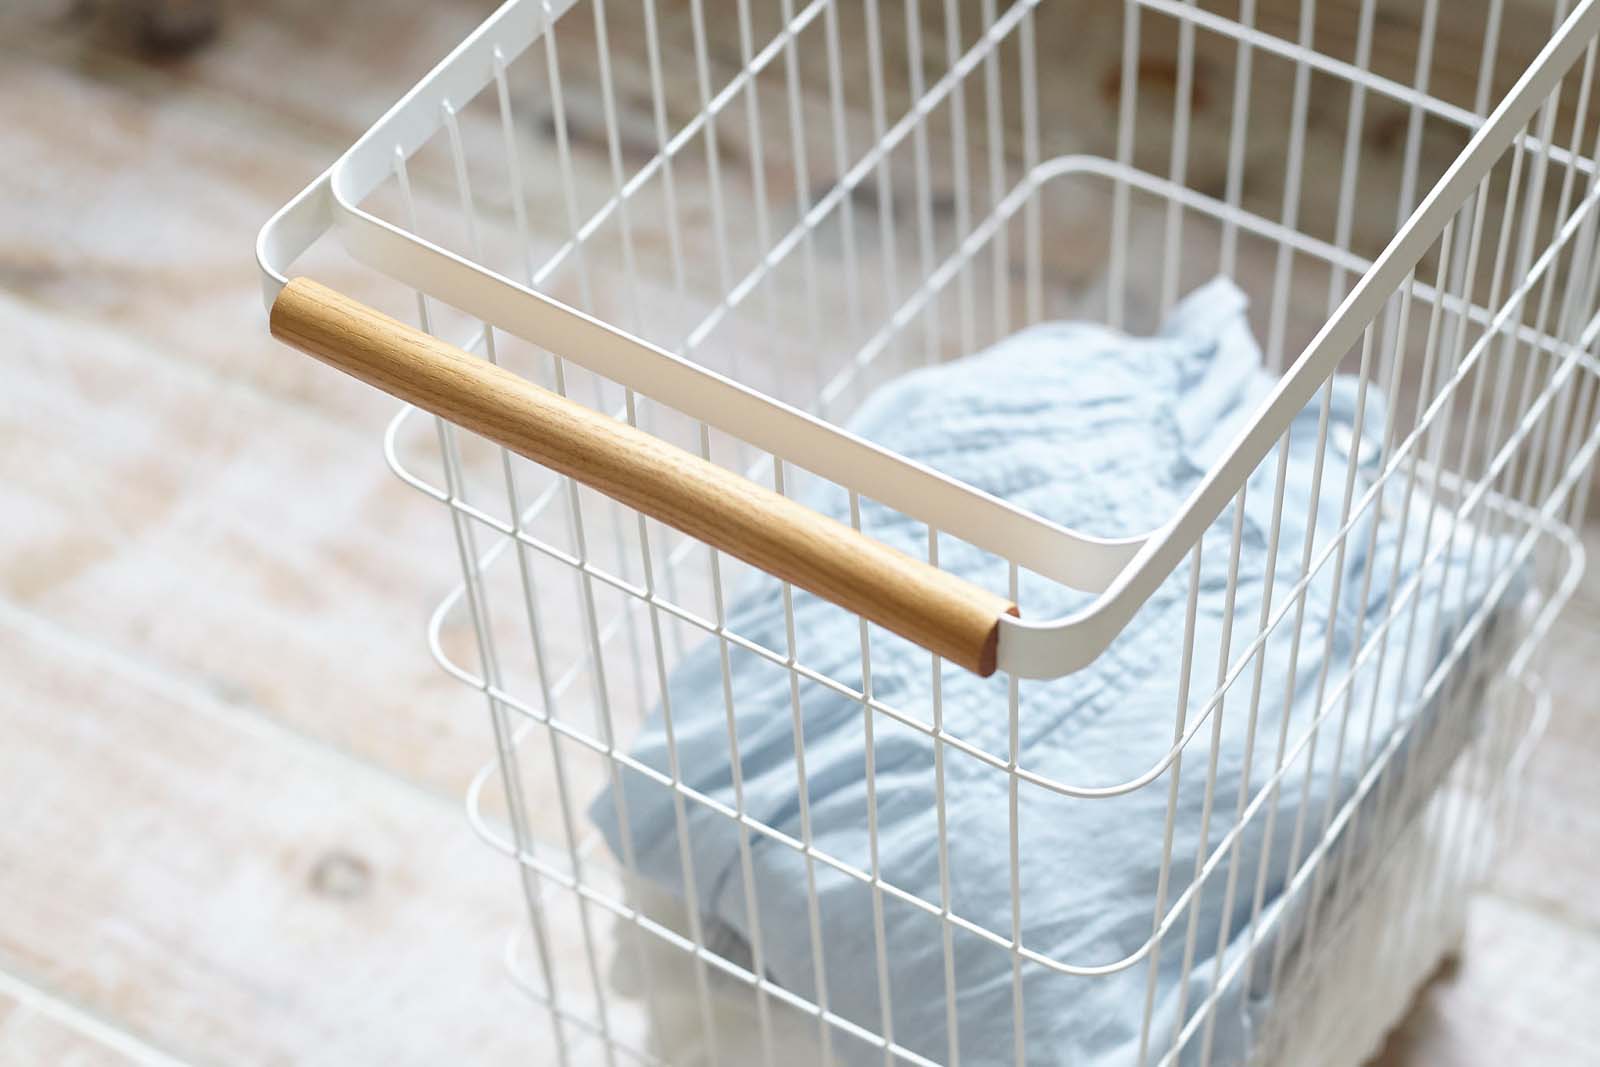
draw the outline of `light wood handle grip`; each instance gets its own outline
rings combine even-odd
[[[837,521],[636,428],[560,396],[309,279],[294,278],[282,289],[270,312],[271,331],[279,339],[367,383],[569,477],[716,548],[874,622],[984,677],[995,671],[1000,616],[1017,612],[1008,600],[874,540]]]

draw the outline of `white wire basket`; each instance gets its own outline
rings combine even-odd
[[[1593,96],[1600,1],[1330,2],[891,0],[510,0],[263,229],[257,248],[275,335],[405,401],[385,444],[395,472],[449,513],[463,577],[430,620],[431,649],[447,671],[485,695],[497,751],[468,791],[472,824],[516,864],[528,917],[506,951],[537,1037],[560,1063],[1360,1064],[1460,938],[1469,894],[1490,875],[1545,708],[1538,647],[1583,567],[1578,539],[1597,442],[1597,115]],[[1218,273],[1242,291],[1262,387],[1204,464],[1161,486],[1088,479],[1087,499],[1141,504],[1075,521],[971,467],[895,450],[859,420],[886,395],[983,351],[1003,395],[1039,325],[1071,318],[1110,344],[1137,344]],[[327,235],[356,259],[362,297],[416,317],[411,326],[299,275],[295,264]],[[1027,478],[1079,471],[1070,442]],[[1046,714],[1064,701],[1100,702],[1095,723]],[[961,402],[940,383],[907,423]]]

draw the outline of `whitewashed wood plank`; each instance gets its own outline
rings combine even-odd
[[[136,652],[163,669],[201,680],[224,700],[260,711],[442,793],[456,796],[490,750],[482,704],[440,672],[427,655],[423,629],[432,604],[455,581],[456,565],[444,512],[398,482],[382,463],[378,419],[347,428],[132,343],[116,332],[73,323],[0,294],[0,314],[11,328],[6,389],[0,399],[0,510],[12,518],[0,525],[0,593],[98,641]],[[364,391],[323,368],[309,367],[332,390]]]
[[[86,1038],[81,1034],[25,1007],[10,1003],[0,996],[0,1065],[7,1067],[33,1067],[40,1064],[51,1064],[60,1067],[110,1067],[139,1062]]]
[[[1466,944],[1459,965],[1447,969],[1425,988],[1412,1012],[1392,1036],[1371,1067],[1487,1067],[1504,1064],[1583,1064],[1600,1062],[1600,1015],[1595,1014],[1593,992],[1600,981],[1600,936],[1592,929],[1576,929],[1537,911],[1493,896],[1475,901],[1470,912]]]
[[[17,784],[0,837],[7,905],[0,913],[0,952],[46,985],[187,1059],[222,1063],[525,1063],[540,1060],[550,1038],[536,1014],[507,982],[499,960],[503,937],[520,919],[513,870],[473,837],[456,810],[217,700],[201,688],[173,681],[14,608],[0,606],[0,717],[11,742],[0,748],[0,779]]]
[[[35,1067],[41,1063],[66,1067],[109,1067],[127,1065],[143,1067],[183,1067],[181,1062],[113,1023],[96,1017],[81,1007],[6,972],[0,970],[0,1067]]]
[[[74,63],[92,69],[111,59],[144,67],[188,89],[229,95],[256,108],[264,121],[298,128],[304,135],[347,142],[384,111],[406,89],[498,5],[492,0],[390,0],[379,13],[362,3],[324,3],[317,0],[276,0],[272,5],[226,4],[215,35],[203,44],[181,54],[146,52],[126,11],[130,4],[81,5],[68,0],[19,0],[0,14],[0,25],[10,36],[54,40]]]
[[[101,322],[143,339],[162,355],[203,364],[226,377],[344,420],[374,422],[393,405],[368,389],[330,386],[326,374],[268,337],[253,252],[258,227],[344,146],[321,146],[236,114],[237,101],[116,66],[91,79],[66,67],[56,51],[24,44],[7,50],[0,71],[0,121],[8,130],[8,150],[0,161],[0,193],[31,210],[0,213],[0,287],[47,308]],[[642,210],[634,234],[642,268],[638,286],[625,284],[617,234],[602,233],[588,253],[592,298],[586,301],[574,271],[562,271],[546,289],[608,319],[633,325],[670,346],[715,303],[698,272],[693,315],[671,279],[663,219]],[[809,351],[803,301],[778,301],[774,331],[759,314],[737,316],[717,334],[720,353],[743,351],[747,363],[775,363]],[[417,314],[412,291],[352,262],[328,242],[297,268],[411,322]],[[530,241],[542,261],[567,235],[558,185],[529,181]],[[453,185],[436,183],[418,189],[424,233],[458,248],[462,231]],[[598,146],[576,153],[576,180],[583,189],[608,189],[611,181]],[[491,249],[505,250],[516,229],[487,204],[483,227]],[[89,154],[61,129],[96,130]],[[498,143],[484,165],[504,184]],[[28,105],[27,100],[51,99],[49,110]],[[496,185],[480,177],[479,197]]]
[[[302,359],[290,357],[268,337],[253,254],[254,234],[271,212],[324,167],[335,151],[241,122],[214,100],[129,78],[116,68],[91,77],[21,48],[7,47],[0,65],[0,123],[7,128],[7,151],[0,159],[0,195],[30,209],[0,212],[0,287],[40,306],[101,323],[150,341],[159,357],[190,360],[224,373],[226,380],[250,385],[345,419],[374,418],[386,405],[363,390],[333,388]],[[375,287],[341,257],[330,257],[319,265],[330,279],[397,313],[406,311],[406,293]]]

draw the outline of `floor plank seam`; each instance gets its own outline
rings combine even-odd
[[[1600,942],[1600,921],[1593,920],[1576,913],[1563,903],[1491,885],[1480,891],[1484,896],[1489,897],[1500,903]]]
[[[186,1067],[195,1062],[158,1045],[148,1037],[139,1033],[125,1020],[112,1018],[93,1007],[79,1002],[53,989],[37,978],[24,975],[11,959],[0,953],[0,995],[9,996],[24,1007],[49,1018],[73,1031],[148,1067]]]
[[[199,99],[218,113],[216,118],[267,124],[280,133],[300,138],[306,147],[326,148],[330,163],[348,148],[352,137],[351,131],[287,121],[277,109],[253,103],[248,99],[222,89],[197,83],[144,61],[121,54],[114,49],[85,40],[68,30],[34,24],[28,34],[21,33],[0,45],[0,51],[24,56],[59,67],[76,57],[85,57],[92,62],[104,64],[117,74],[165,91],[183,91],[187,100]],[[412,83],[397,78],[397,90]]]
[[[142,354],[155,359],[189,377],[191,381],[184,383],[214,388],[225,393],[229,391],[272,407],[274,412],[336,433],[348,439],[382,463],[382,427],[368,428],[353,426],[349,420],[290,396],[270,390],[241,376],[226,374],[219,368],[170,354],[158,338],[132,327],[112,324],[97,316],[76,313],[69,309],[56,306],[4,284],[0,284],[0,299],[12,301],[46,318],[58,319],[81,328],[102,332],[138,347]],[[264,335],[267,329],[266,312],[263,308],[259,329]],[[401,403],[395,400],[394,411],[400,410]],[[285,356],[294,356],[291,350],[285,349]]]
[[[174,700],[199,707],[218,720],[266,737],[285,738],[318,755],[332,755],[350,768],[389,786],[456,814],[463,829],[469,827],[463,796],[442,792],[369,761],[352,751],[292,727],[264,709],[249,704],[226,701],[188,675],[149,662],[113,644],[76,633],[45,614],[0,595],[0,626],[13,626],[45,642],[74,651],[113,670],[136,678],[156,691],[170,694]]]
[[[325,151],[324,169],[348,150],[353,140],[382,114],[371,115],[366,123],[340,131],[285,119],[277,108],[263,105],[225,89],[200,84],[104,46],[76,38],[68,31],[35,27],[35,33],[28,38],[0,43],[0,52],[24,57],[72,73],[66,65],[76,54],[113,68],[118,75],[166,92],[182,92],[186,101],[199,99],[217,121],[231,127],[258,129],[258,124],[270,125],[277,134],[298,142],[294,147],[312,154]],[[416,191],[452,199],[458,195],[454,185],[423,170],[409,176]],[[493,220],[509,224],[514,220],[510,205],[488,200],[477,205],[480,212],[493,215]],[[425,73],[419,70],[413,78],[395,80],[395,98]],[[281,201],[291,197],[298,189],[282,190]],[[308,184],[321,170],[305,174]]]

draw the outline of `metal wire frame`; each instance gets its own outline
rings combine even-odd
[[[1583,149],[1596,45],[1588,43],[1570,137],[1556,143],[1561,84],[1441,232],[1432,282],[1411,275],[1361,333],[1357,382],[1387,391],[1381,472],[1357,495],[1356,463],[1346,464],[1337,533],[1316,553],[1308,536],[1293,586],[1264,596],[1254,632],[1235,636],[1231,598],[1213,681],[1192,686],[1189,654],[1179,668],[1173,742],[1145,774],[1111,785],[1054,781],[1027,768],[1019,736],[1019,680],[1010,680],[1006,750],[992,751],[943,727],[937,660],[928,717],[874,698],[869,628],[862,622],[860,690],[801,662],[786,588],[787,646],[766,649],[728,628],[723,561],[612,507],[604,535],[592,527],[576,486],[555,480],[525,501],[516,460],[498,454],[506,507],[500,516],[475,503],[455,431],[435,425],[445,485],[433,485],[398,462],[403,413],[391,428],[389,453],[398,473],[450,509],[464,581],[435,615],[430,641],[445,669],[486,694],[499,757],[472,786],[476,826],[518,861],[541,988],[567,1061],[569,1027],[597,1038],[610,1063],[630,1051],[614,1032],[594,919],[603,914],[688,955],[708,1059],[718,1062],[713,977],[732,977],[755,991],[767,1062],[775,1059],[768,1015],[772,1002],[812,1015],[824,1060],[837,1032],[881,1048],[885,1062],[929,1062],[894,1037],[881,907],[885,895],[938,917],[944,934],[947,1046],[959,1052],[952,937],[958,929],[1012,953],[1014,1059],[1026,1062],[1023,967],[1097,978],[1150,961],[1140,1062],[1209,1061],[1216,1004],[1223,990],[1261,965],[1275,989],[1293,965],[1291,937],[1268,938],[1285,911],[1264,907],[1265,854],[1255,872],[1241,870],[1236,846],[1253,819],[1273,820],[1300,764],[1308,791],[1324,723],[1334,728],[1335,766],[1348,757],[1362,776],[1348,802],[1297,812],[1288,866],[1311,905],[1301,942],[1353,918],[1351,899],[1389,852],[1335,847],[1370,819],[1375,841],[1393,841],[1416,809],[1405,795],[1434,788],[1400,732],[1375,737],[1376,684],[1366,710],[1354,707],[1358,674],[1439,644],[1443,611],[1419,620],[1421,574],[1461,537],[1470,538],[1469,574],[1481,564],[1505,584],[1552,545],[1573,546],[1564,525],[1583,512],[1596,441],[1595,153]],[[624,161],[603,2],[591,0],[611,194],[587,219],[579,209],[555,23],[541,34],[569,237],[540,264],[533,256],[507,70],[518,58],[496,54],[494,93],[526,283],[538,288],[568,270],[593,307],[592,248],[613,231],[619,239],[625,326],[646,330],[631,202],[658,177],[664,190],[672,291],[689,289],[675,167],[697,140],[703,143],[719,298],[678,343],[693,355],[760,292],[762,324],[775,329],[778,273],[798,262],[803,319],[814,326],[826,315],[816,242],[825,224],[840,226],[850,337],[865,337],[836,376],[813,384],[818,411],[846,413],[858,380],[887,356],[908,363],[939,358],[948,314],[964,352],[980,344],[978,265],[989,258],[993,337],[1011,329],[1010,242],[1022,239],[1025,321],[1043,318],[1045,278],[1041,241],[1044,193],[1059,179],[1092,176],[1111,183],[1113,208],[1105,318],[1115,326],[1126,314],[1137,193],[1158,199],[1163,249],[1158,305],[1174,302],[1188,217],[1217,222],[1222,269],[1238,265],[1242,237],[1275,246],[1265,349],[1282,366],[1294,269],[1305,258],[1326,264],[1328,311],[1371,264],[1350,251],[1364,94],[1383,94],[1409,107],[1398,218],[1410,215],[1421,180],[1420,133],[1429,118],[1476,129],[1487,109],[1496,33],[1486,31],[1475,111],[1429,96],[1427,72],[1439,5],[1426,3],[1415,79],[1409,87],[1368,72],[1374,0],[1362,2],[1354,63],[1318,53],[1312,38],[1315,4],[1305,0],[1294,43],[1255,30],[1250,0],[1234,21],[1174,0],[1126,2],[1116,156],[1041,159],[1035,2],[982,6],[980,35],[962,52],[958,5],[945,3],[945,73],[926,84],[917,0],[907,0],[909,109],[890,123],[879,4],[865,4],[873,144],[853,158],[848,148],[838,6],[781,4],[779,29],[758,49],[748,2],[738,3],[740,69],[719,89],[713,83],[704,8],[691,4],[699,114],[670,134],[654,2],[644,1],[655,154],[629,177]],[[671,790],[683,847],[686,804],[702,805],[737,823],[746,900],[757,909],[749,848],[755,837],[791,850],[872,887],[882,1017],[871,1027],[830,1009],[825,984],[811,1001],[766,978],[757,920],[748,968],[714,951],[692,911],[686,935],[629,902],[637,864],[624,853],[620,884],[578,829],[564,763],[569,745],[599,757],[613,786],[624,767]],[[646,711],[648,689],[622,696],[612,674],[652,675],[671,737],[667,678],[678,653],[663,632],[683,624],[720,644],[732,766],[739,767],[727,658],[735,647],[789,670],[795,735],[803,734],[799,685],[818,685],[860,702],[866,736],[870,861],[866,869],[817,849],[809,838],[803,744],[796,745],[802,832],[794,838],[745,813],[737,788],[733,807],[684,785],[674,759],[666,774],[629,756],[616,704]],[[1027,947],[1020,886],[1019,787],[1093,801],[1147,787],[1169,773],[1168,820],[1149,940],[1121,961],[1061,961]],[[1341,678],[1319,659],[1315,720],[1298,738],[1279,730],[1271,776],[1216,796],[1220,731],[1234,687],[1248,675],[1251,746],[1270,635],[1292,633],[1288,687],[1293,690],[1308,590],[1318,573],[1332,574],[1337,605],[1349,540],[1401,485],[1400,523],[1426,513],[1417,578],[1395,592],[1387,615],[1364,633],[1373,568],[1362,575],[1354,653]],[[938,779],[940,900],[925,900],[886,881],[877,866],[870,737],[879,716],[931,739]],[[952,911],[942,779],[947,749],[1007,777],[1010,811],[1011,929],[993,931]],[[1253,949],[1230,971],[1219,962],[1207,998],[1177,1011],[1183,1027],[1170,1036],[1150,1031],[1157,959],[1169,935],[1181,938],[1187,974],[1197,951],[1196,898],[1214,876],[1254,894],[1246,936]],[[1256,51],[1293,63],[1295,76],[1281,215],[1273,221],[1243,208],[1243,149],[1250,63]],[[1188,187],[1189,102],[1197,30],[1224,36],[1238,47],[1226,180],[1220,199]],[[1313,71],[1351,86],[1334,242],[1314,240],[1299,225],[1308,92]],[[1155,15],[1180,24],[1167,177],[1136,169],[1141,20]],[[990,202],[974,206],[970,152],[953,136],[955,238],[943,253],[932,210],[930,114],[945,106],[965,131],[966,92],[982,81]],[[716,140],[719,118],[743,102],[751,149],[749,195],[759,260],[740,276],[727,255],[732,221]],[[828,55],[828,109],[836,182],[812,200],[797,54],[806,31],[820,25]],[[538,694],[530,697],[505,680],[488,591],[495,561],[514,554]],[[1186,750],[1211,726],[1202,831],[1188,884],[1169,901],[1174,805]],[[782,69],[796,220],[782,231],[762,160],[761,74]],[[562,665],[542,646],[540,560],[569,569],[581,591],[583,647]],[[560,804],[562,846],[552,854],[533,837],[517,750],[523,738],[545,733]],[[554,958],[544,913],[552,887],[576,898],[594,1017],[566,1008],[570,963]],[[470,256],[484,257],[461,111],[447,103],[440,116]],[[888,314],[874,327],[857,297],[865,270],[855,192],[876,188],[878,236],[880,269]],[[1458,897],[1484,869],[1486,844],[1474,838],[1466,859],[1406,875],[1431,899]],[[1496,591],[1452,639],[1417,703],[1445,695],[1491,614]],[[1542,590],[1537,616],[1505,658],[1513,677],[1527,677],[1533,650],[1570,587],[1570,573]],[[1017,48],[1021,107],[1020,163],[1008,153],[998,55]],[[479,666],[474,671],[446,656],[443,629],[458,604],[470,620]],[[1463,758],[1469,795],[1497,798],[1512,771],[1486,757]],[[628,388],[593,382],[597,399],[634,424],[654,408]],[[913,163],[912,211],[897,219],[890,164],[903,147]],[[782,492],[793,479],[785,459],[742,451],[741,464]],[[1276,558],[1288,453],[1288,433],[1278,441],[1269,556]],[[1196,591],[1206,564],[1198,541],[1188,555],[1186,650],[1194,649]],[[1226,571],[1230,590],[1237,586],[1245,488],[1234,498]],[[506,839],[475,806],[498,778],[512,830]],[[1329,443],[1330,384],[1321,392],[1313,508]],[[596,716],[588,730],[560,710],[581,682]],[[674,587],[710,580],[712,614],[692,610]],[[395,146],[395,179],[408,209],[416,208],[405,146]],[[1420,352],[1413,418],[1402,423],[1400,396]],[[824,950],[813,889],[808,920],[817,974]],[[491,360],[507,339],[480,322],[477,347]],[[566,548],[533,532],[550,515],[566,524]],[[1446,839],[1467,824],[1460,804],[1445,806]],[[1554,211],[1545,202],[1552,166],[1562,175]],[[695,900],[693,866],[683,852],[684,898]],[[606,618],[599,597],[609,590],[627,606]],[[569,368],[554,358],[547,371],[563,393]],[[712,427],[698,423],[699,451],[712,457]],[[937,564],[942,531],[928,527],[928,559]],[[1417,305],[1428,310],[1420,346],[1411,329]],[[1487,299],[1479,299],[1481,269],[1492,249]],[[616,564],[598,563],[594,541],[615,550]],[[418,319],[430,328],[430,300],[418,292]],[[1215,817],[1230,827],[1214,846],[1208,828]],[[1333,643],[1334,619],[1308,642]],[[1494,718],[1479,751],[1496,751]]]

